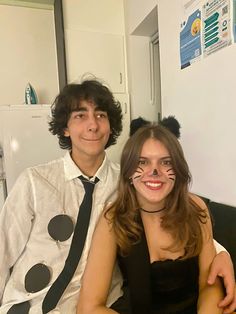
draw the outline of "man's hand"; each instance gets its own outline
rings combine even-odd
[[[234,291],[234,296],[233,300],[228,306],[224,307],[224,309],[223,313],[225,314],[229,314],[234,312],[235,313],[234,311],[236,311],[236,285]]]
[[[208,284],[210,285],[214,284],[215,281],[217,276],[222,277],[225,288],[226,294],[225,298],[221,301],[219,302],[218,306],[224,309],[223,313],[226,314],[233,313],[236,308],[236,288],[235,283],[234,270],[232,261],[228,252],[223,251],[219,253],[218,253],[214,259],[211,266],[208,278]]]

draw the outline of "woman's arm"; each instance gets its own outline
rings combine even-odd
[[[216,314],[224,312],[218,306],[219,301],[222,299],[223,294],[223,290],[219,279],[218,278],[213,286],[209,286],[207,282],[208,275],[211,264],[216,254],[215,247],[213,241],[211,221],[209,215],[206,224],[202,224],[203,244],[202,250],[199,257],[199,287],[198,310],[198,314],[212,313]],[[200,207],[204,208],[205,204],[197,196],[194,200]]]
[[[118,313],[113,310],[106,307],[106,302],[112,278],[112,274],[116,259],[116,253],[117,251],[115,237],[111,225],[106,218],[102,215],[95,230],[89,255],[85,271],[83,276],[77,309],[77,314],[107,314]]]

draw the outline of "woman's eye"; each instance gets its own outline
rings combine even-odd
[[[171,160],[163,160],[161,163],[161,165],[166,166],[171,166],[172,165]]]
[[[147,161],[145,160],[139,160],[139,165],[146,165],[147,163]]]

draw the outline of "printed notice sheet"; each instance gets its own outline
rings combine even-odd
[[[204,57],[209,55],[231,44],[231,37],[230,4],[230,0],[208,0],[203,6],[203,11],[202,9],[203,17],[203,53]]]
[[[202,52],[201,47],[201,12],[198,8],[181,23],[180,42],[180,49],[181,69],[182,69],[188,66],[192,63],[198,60]]]

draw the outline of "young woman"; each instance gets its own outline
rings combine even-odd
[[[197,196],[189,193],[188,188],[191,179],[188,167],[181,147],[176,137],[166,129],[160,126],[147,126],[139,130],[129,139],[124,148],[121,160],[121,171],[117,199],[106,211],[102,217],[96,229],[87,265],[82,284],[77,313],[82,314],[118,313],[105,306],[114,267],[117,257],[130,291],[130,313],[137,314],[169,314],[173,313],[190,314],[222,313],[217,304],[222,298],[222,289],[219,281],[211,287],[206,283],[210,265],[216,253],[213,242],[211,222],[205,203]]]

